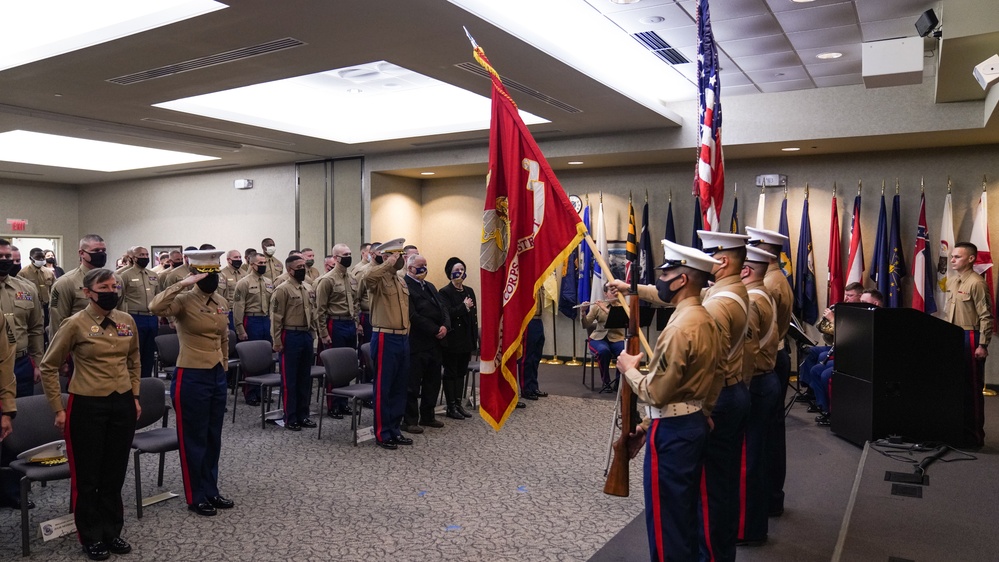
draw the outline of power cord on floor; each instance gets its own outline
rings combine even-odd
[[[871,449],[886,457],[896,461],[916,465],[913,472],[920,476],[924,475],[929,465],[937,461],[945,463],[972,460],[977,460],[976,456],[954,448],[946,444],[934,443],[906,443],[895,437],[870,442]],[[952,452],[962,456],[958,458],[947,459],[943,457]],[[912,457],[913,453],[931,453],[919,459]],[[908,457],[901,455],[907,453]]]

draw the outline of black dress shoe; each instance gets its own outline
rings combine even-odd
[[[349,405],[345,405],[340,408],[340,413],[343,415],[352,415],[353,411],[352,409]]]
[[[260,400],[258,399],[246,399],[246,404],[250,406],[259,406],[260,404]]]
[[[116,537],[110,541],[107,545],[107,549],[112,553],[117,554],[126,554],[131,552],[132,548],[130,544],[126,541],[120,537]]]
[[[209,501],[205,501],[197,504],[190,504],[188,507],[189,510],[203,516],[215,516],[217,513],[216,509]]]
[[[534,393],[530,393],[525,392],[521,397],[529,400],[537,400],[539,399],[539,395]]]
[[[599,393],[605,393],[603,392],[611,393],[615,392],[615,391],[612,384],[613,383],[608,382],[604,383]]]
[[[316,428],[317,424],[309,418],[304,418],[306,419],[301,420],[300,425],[301,427],[306,428]]]
[[[403,424],[400,429],[401,431],[413,434],[422,434],[424,431],[424,429],[418,425]]]
[[[807,410],[807,413],[820,413],[823,411],[822,410],[818,405],[814,403],[810,403]]]
[[[8,507],[12,509],[20,511],[21,509],[21,503],[19,498],[13,498],[11,499],[5,500],[0,503],[0,506],[4,507]],[[35,503],[31,500],[28,500],[27,508],[30,510],[36,507]]]
[[[465,410],[463,408],[460,404],[461,403],[456,403],[455,406],[456,411],[460,414],[465,418],[471,418],[473,414],[471,414]]]
[[[328,416],[334,419],[343,419],[343,415],[340,410],[336,409],[332,409],[327,412]]]
[[[380,447],[391,450],[398,449],[396,444],[393,439],[392,441],[376,441],[376,444]]]
[[[414,441],[410,438],[401,435],[394,438],[392,442],[398,445],[403,445],[408,446],[413,445]]]
[[[546,392],[538,390],[533,393],[536,397],[547,397],[550,395]]]
[[[820,426],[829,426],[831,423],[831,416],[828,414],[823,414],[816,417],[815,420]]]
[[[518,401],[515,407],[518,409],[521,409],[526,408],[526,403],[521,401]]]
[[[450,405],[452,406],[447,407],[446,413],[446,417],[450,419],[460,420],[464,421],[465,417],[457,411],[457,409],[454,405]]]
[[[444,423],[438,420],[434,419],[428,420],[421,420],[419,423],[420,426],[435,428],[440,428],[444,427]]]
[[[231,500],[220,495],[219,496],[209,497],[208,502],[214,507],[218,509],[230,509],[234,507],[235,503]]]
[[[290,423],[285,425],[285,429],[287,430],[294,431],[301,431],[302,427],[299,423]]]
[[[107,560],[110,556],[110,552],[105,544],[101,541],[83,546],[83,550],[90,560]]]

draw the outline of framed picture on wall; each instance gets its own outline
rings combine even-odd
[[[627,261],[626,250],[626,241],[620,240],[607,241],[608,254],[605,258],[607,261],[614,279],[624,280],[627,277],[626,272]]]
[[[158,256],[163,252],[167,252],[168,254],[173,251],[182,251],[182,245],[150,245],[150,265],[153,266],[159,265]]]

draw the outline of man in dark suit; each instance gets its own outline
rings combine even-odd
[[[405,281],[409,290],[410,340],[410,372],[404,422],[401,430],[410,433],[423,433],[422,426],[438,428],[445,424],[435,418],[435,407],[441,387],[441,371],[442,349],[445,344],[445,338],[450,328],[450,317],[436,288],[425,280],[427,272],[427,260],[418,253],[408,256]]]

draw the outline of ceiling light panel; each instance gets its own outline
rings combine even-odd
[[[0,161],[106,172],[114,172],[214,160],[220,158],[195,154],[157,149],[19,130],[0,133]]]
[[[820,53],[837,52],[843,55],[839,58],[833,60],[841,61],[861,61],[863,56],[860,43],[850,44],[826,46],[818,48],[800,49],[797,51],[801,59],[807,64],[823,64],[830,61],[824,61],[816,58]]]
[[[154,106],[196,115],[349,144],[489,129],[490,99],[467,91],[385,61],[378,61],[359,65],[160,103]],[[521,110],[520,113],[526,124],[548,123],[546,119]]]
[[[0,36],[0,71],[117,39],[222,9],[228,6],[211,0],[95,0],[85,2],[78,0],[30,0],[18,2],[0,2],[0,21],[8,22]],[[27,22],[44,22],[44,25],[28,25]],[[26,25],[9,25],[15,21]]]

